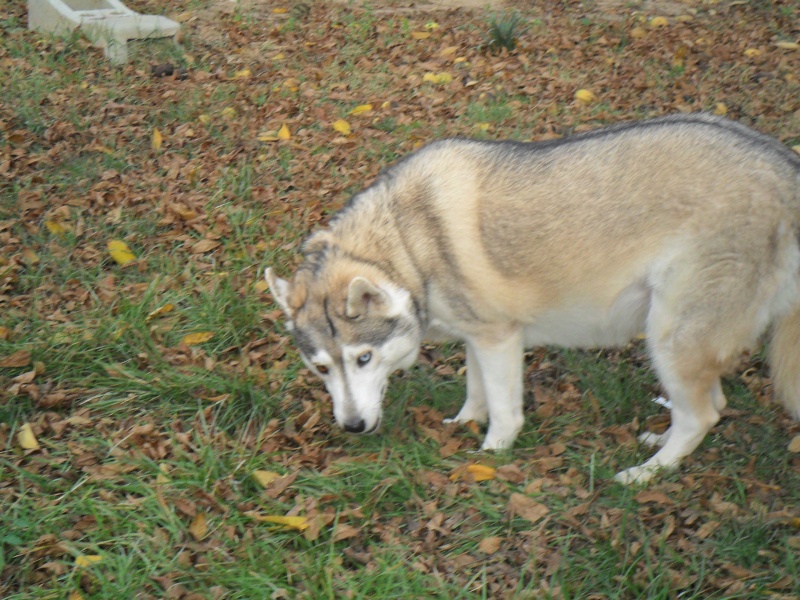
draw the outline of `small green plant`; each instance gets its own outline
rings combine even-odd
[[[517,11],[505,13],[502,17],[492,16],[489,23],[490,27],[488,35],[487,48],[494,52],[498,52],[504,48],[509,51],[513,50],[517,45],[519,36],[526,30],[526,23],[522,17]]]

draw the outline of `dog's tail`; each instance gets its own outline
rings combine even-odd
[[[800,305],[796,305],[793,309],[774,322],[770,350],[770,365],[776,394],[788,411],[795,419],[800,420]]]

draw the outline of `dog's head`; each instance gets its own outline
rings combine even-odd
[[[338,424],[349,433],[373,433],[381,424],[383,398],[389,376],[396,370],[410,367],[416,359],[422,339],[422,326],[410,293],[394,284],[379,269],[360,263],[344,260],[334,264],[302,266],[291,281],[280,279],[269,267],[265,273],[272,295],[288,317],[287,325],[307,366],[323,380],[332,399],[334,416]]]

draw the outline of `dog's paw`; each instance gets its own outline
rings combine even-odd
[[[662,447],[666,442],[669,436],[669,429],[663,433],[659,434],[651,432],[646,432],[638,436],[638,441],[642,444],[653,448],[658,447]]]
[[[649,466],[645,464],[624,470],[616,474],[614,480],[625,485],[642,485],[648,483],[662,467],[656,466]]]
[[[488,421],[488,414],[484,413],[479,413],[472,411],[467,411],[461,410],[455,417],[442,419],[444,424],[459,423],[465,423],[473,421],[479,424],[486,424]]]
[[[509,449],[512,447],[516,436],[499,436],[487,434],[486,438],[485,438],[481,447],[481,451],[501,451]]]

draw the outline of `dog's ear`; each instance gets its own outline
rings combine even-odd
[[[290,305],[291,288],[291,284],[287,281],[277,276],[270,266],[265,271],[265,278],[269,286],[272,296],[285,313],[289,319],[293,319],[293,310]]]
[[[407,307],[410,297],[408,292],[394,286],[379,287],[363,276],[356,276],[351,281],[348,288],[345,313],[347,317],[355,319],[368,313],[384,318],[392,318],[398,316]]]

